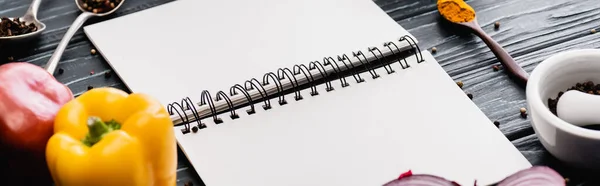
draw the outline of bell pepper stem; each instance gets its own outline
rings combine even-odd
[[[89,132],[83,140],[82,139],[83,143],[90,147],[97,143],[98,142],[103,138],[103,136],[110,132],[114,130],[118,130],[121,126],[119,124],[113,121],[112,120],[109,126],[98,117],[92,116],[90,118],[89,116],[87,123],[89,131]]]

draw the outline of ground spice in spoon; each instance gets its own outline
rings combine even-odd
[[[20,18],[16,18],[12,19],[6,17],[2,17],[1,19],[0,17],[0,37],[5,37],[22,35],[30,33],[37,31],[37,27],[32,23],[28,24],[24,22],[21,21]]]
[[[105,13],[110,11],[114,9],[123,0],[80,0],[82,8],[90,12],[97,13]]]
[[[475,19],[475,10],[467,4],[462,0],[438,0],[437,5],[439,11],[442,16],[446,19],[452,22],[457,23],[469,22]]]

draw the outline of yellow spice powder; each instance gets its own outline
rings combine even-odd
[[[457,23],[467,22],[472,21],[475,17],[475,13],[474,9],[467,4],[462,0],[438,0],[437,5],[439,11],[442,16],[446,19],[452,22]]]

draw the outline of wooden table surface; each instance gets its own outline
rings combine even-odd
[[[491,66],[498,65],[498,61],[481,40],[472,35],[461,30],[457,30],[442,21],[436,8],[436,0],[374,0],[380,7],[401,25],[418,38],[422,49],[438,48],[434,56],[453,79],[464,82],[464,91],[474,95],[473,100],[490,119],[500,121],[500,129],[533,165],[549,165],[569,179],[569,185],[600,185],[598,174],[586,172],[566,166],[551,156],[539,142],[530,124],[530,120],[521,118],[518,109],[526,106],[524,89],[513,82],[502,71],[494,72]],[[537,64],[552,54],[570,49],[587,48],[600,48],[600,34],[591,34],[591,29],[600,29],[600,4],[595,0],[578,0],[574,1],[562,0],[471,0],[467,1],[477,12],[477,18],[484,30],[507,50],[526,71],[531,72]],[[47,62],[58,43],[76,16],[80,13],[72,0],[45,0],[40,8],[39,17],[49,27],[38,40],[18,45],[2,46],[0,50],[0,64],[6,63],[9,56],[18,61],[26,61],[42,66]],[[90,55],[90,51],[93,47],[81,29],[71,41],[59,65],[64,70],[64,74],[55,76],[59,81],[66,84],[77,95],[86,91],[89,86],[97,87],[104,86],[116,87],[128,91],[118,77],[106,79],[100,74],[111,70],[108,64],[99,55]],[[89,24],[149,8],[169,2],[174,0],[130,0],[114,15],[108,17],[89,20]],[[0,0],[0,16],[19,16],[27,10],[30,0]],[[180,152],[177,185],[183,185],[190,180],[196,185],[204,185]],[[500,22],[500,29],[494,29],[494,22]]]

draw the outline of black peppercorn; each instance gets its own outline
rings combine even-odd
[[[109,78],[113,75],[109,72],[106,72],[104,76],[107,80]]]
[[[459,81],[455,83],[460,87],[461,88],[462,88],[464,84],[463,83],[462,81]]]
[[[588,89],[592,89],[596,86],[594,86],[595,84],[591,81],[587,81],[586,83],[585,81],[584,88]]]
[[[492,67],[494,71],[498,71],[502,69],[502,66],[500,65],[495,65]]]
[[[79,0],[81,3],[83,8],[88,11],[95,13],[105,13],[115,8],[122,0]]]
[[[93,89],[94,87],[90,85],[86,88],[89,90]]]
[[[192,130],[195,134],[198,130],[198,127],[197,126],[193,126],[195,127],[192,127]]]
[[[38,28],[32,23],[28,24],[18,18],[13,19],[5,17],[1,17],[3,18],[0,18],[0,37],[13,36],[23,35],[37,31]]]
[[[188,181],[183,185],[186,186],[193,186],[193,182],[189,181]]]
[[[60,68],[59,67],[58,72],[59,74],[63,74],[64,73],[64,69]]]
[[[495,121],[493,122],[496,127],[499,127],[500,123],[497,121]]]
[[[470,93],[468,93],[467,96],[471,99],[473,99],[473,95]]]
[[[523,118],[527,118],[527,113],[522,113],[519,115]]]

